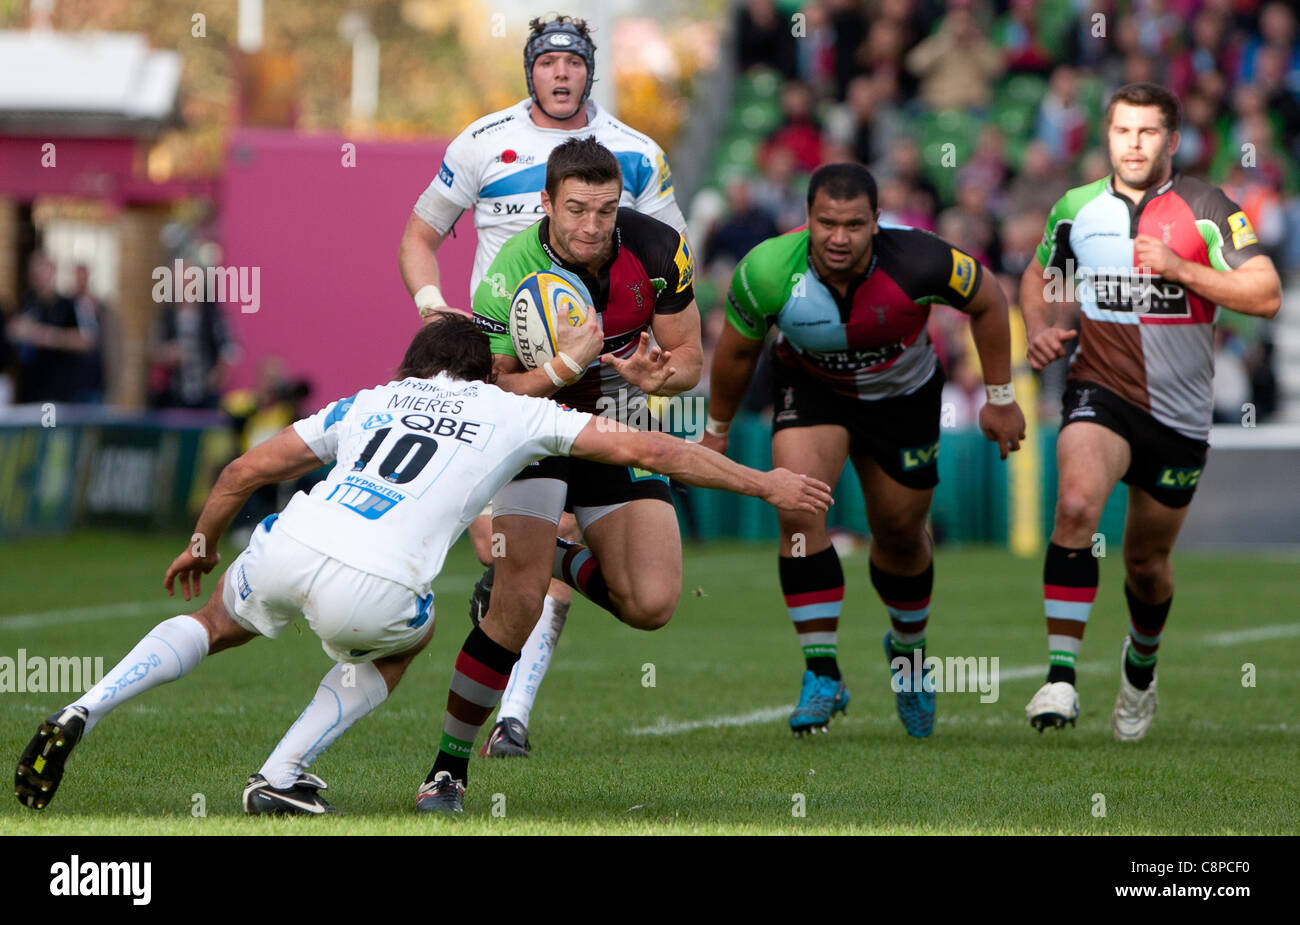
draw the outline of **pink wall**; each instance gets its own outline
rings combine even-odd
[[[284,359],[291,375],[307,378],[313,385],[309,408],[387,380],[420,322],[396,265],[399,240],[416,199],[436,174],[447,142],[400,143],[356,141],[354,167],[344,167],[342,146],[350,140],[340,136],[306,136],[270,130],[241,130],[230,139],[219,203],[223,267],[260,267],[260,307],[256,313],[243,314],[237,305],[226,305],[226,315],[245,354],[232,386],[253,385],[261,358],[275,354]],[[464,216],[438,253],[443,292],[453,304],[466,304],[476,238],[470,215]]]

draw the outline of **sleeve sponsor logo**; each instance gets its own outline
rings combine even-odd
[[[449,168],[444,160],[441,165],[438,174],[438,179],[449,188],[453,186],[454,172]]]
[[[744,310],[734,292],[729,290],[727,294],[728,301],[731,307],[737,316],[743,323],[751,328],[755,327],[755,322]]]
[[[976,271],[974,259],[951,247],[953,258],[953,267],[948,284],[951,289],[966,298],[971,295],[975,280]]]
[[[679,279],[675,292],[680,293],[693,283],[694,269],[693,256],[685,238],[679,236],[679,245],[674,260],[678,270]]]
[[[663,198],[673,190],[673,184],[671,172],[664,153],[660,151],[657,158],[658,164],[658,184],[659,182],[658,194],[659,198]]]
[[[509,329],[505,323],[492,319],[476,313],[472,316],[474,322],[479,329],[489,334],[507,334]]]
[[[1238,250],[1258,243],[1258,238],[1248,218],[1243,211],[1237,211],[1228,217],[1228,224],[1231,231],[1234,248]]]

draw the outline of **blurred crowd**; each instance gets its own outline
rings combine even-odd
[[[1033,257],[1051,207],[1067,189],[1110,173],[1100,131],[1105,100],[1118,86],[1137,81],[1161,82],[1179,95],[1184,111],[1176,168],[1219,184],[1247,212],[1265,249],[1283,272],[1300,268],[1300,35],[1291,5],[1257,0],[813,0],[801,3],[747,0],[736,11],[737,108],[712,197],[707,191],[693,203],[692,225],[703,230],[701,303],[709,333],[721,328],[721,298],[734,262],[763,238],[802,225],[807,176],[819,164],[853,159],[869,166],[878,180],[881,220],[930,229],[976,256],[997,273],[1014,305],[1020,275]],[[1224,419],[1238,419],[1242,401],[1253,400],[1260,421],[1275,409],[1276,392],[1269,325],[1225,312],[1217,352]],[[964,315],[936,306],[930,332],[945,368],[959,427],[976,414],[983,394]],[[1063,361],[1043,374],[1042,416],[1055,419],[1065,372]]]

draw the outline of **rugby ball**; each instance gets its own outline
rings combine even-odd
[[[510,333],[517,357],[525,368],[533,369],[555,356],[557,350],[555,333],[559,325],[579,326],[585,322],[591,298],[586,286],[576,277],[564,276],[548,271],[538,271],[527,276],[517,287],[512,296],[510,312]],[[567,368],[559,372],[567,378],[569,374]]]

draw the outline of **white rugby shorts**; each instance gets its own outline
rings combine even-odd
[[[337,662],[364,662],[406,651],[421,640],[434,620],[432,591],[422,597],[399,583],[358,570],[307,547],[282,531],[273,530],[274,516],[258,525],[247,548],[238,556],[224,574],[222,601],[227,611],[238,625],[269,638],[277,638],[299,616],[305,617],[311,630],[320,638],[323,650]]]

